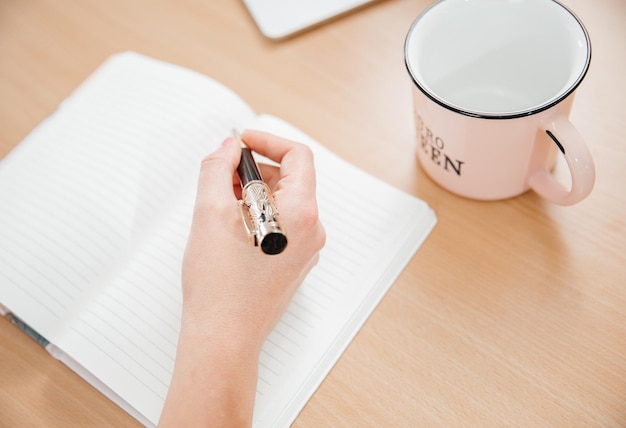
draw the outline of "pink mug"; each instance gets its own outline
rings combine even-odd
[[[413,82],[413,98],[417,131],[417,156],[422,167],[433,180],[446,189],[461,196],[483,200],[494,200],[512,197],[532,189],[547,200],[564,206],[577,203],[589,195],[595,182],[595,167],[587,145],[568,118],[575,90],[586,75],[591,60],[591,46],[587,31],[577,17],[568,9],[554,0],[439,0],[423,12],[411,26],[405,41],[405,63]],[[559,153],[564,156],[570,171],[571,183],[564,185],[551,173]]]

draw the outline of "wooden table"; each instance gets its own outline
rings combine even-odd
[[[225,83],[249,101],[255,109],[285,118],[343,157],[388,182],[427,201],[438,213],[439,224],[296,420],[295,427],[434,426],[626,426],[626,98],[626,3],[622,0],[564,0],[585,23],[592,37],[593,55],[591,71],[578,91],[571,118],[590,145],[597,167],[597,183],[591,196],[574,207],[559,207],[545,202],[532,193],[501,202],[476,202],[451,195],[429,180],[416,164],[410,86],[403,62],[403,41],[411,20],[429,4],[429,0],[386,0],[317,29],[278,43],[262,38],[240,0],[107,0],[6,0],[0,2],[0,158],[6,154],[112,52],[134,50],[201,71]],[[0,318],[0,426],[98,426],[133,427],[137,423],[5,320]],[[567,175],[562,164],[556,172]]]

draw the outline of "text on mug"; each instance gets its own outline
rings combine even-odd
[[[453,172],[460,176],[461,174],[461,169],[464,162],[459,160],[455,160],[446,155],[444,151],[445,144],[443,139],[433,133],[431,129],[425,125],[421,117],[417,114],[417,127],[419,134],[420,147],[433,163],[447,171]]]

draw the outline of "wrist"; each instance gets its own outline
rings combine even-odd
[[[221,355],[228,355],[236,359],[252,359],[257,361],[265,338],[261,336],[258,332],[245,317],[237,314],[225,314],[220,311],[206,311],[206,309],[195,310],[189,307],[184,310],[180,330],[179,342],[187,343],[208,353],[217,353]]]
[[[258,373],[258,359],[261,347],[236,334],[230,326],[212,322],[210,318],[194,316],[185,311],[181,325],[175,367],[160,425],[164,427],[188,426],[247,427],[251,425]]]

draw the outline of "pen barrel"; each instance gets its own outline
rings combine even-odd
[[[250,182],[257,181],[262,181],[262,177],[257,165],[253,157],[252,152],[248,147],[242,147],[242,152],[240,162],[238,166],[237,171],[241,181],[241,185],[242,189],[246,187]]]
[[[255,180],[247,183],[242,190],[242,203],[246,207],[248,216],[250,221],[249,228],[249,232],[254,241],[254,245],[260,246],[263,252],[267,254],[279,254],[284,250],[287,244],[287,239],[280,222],[279,215],[269,188],[265,183],[259,180]]]

